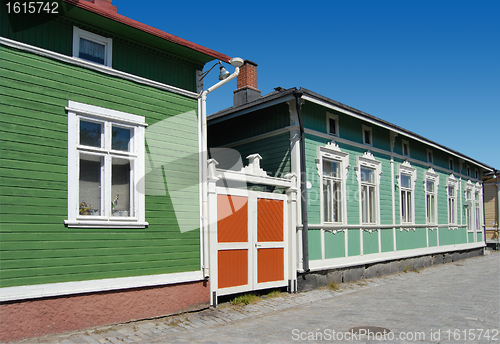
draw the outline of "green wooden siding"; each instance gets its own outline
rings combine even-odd
[[[2,46],[0,65],[2,71],[1,98],[1,157],[0,161],[1,242],[2,287],[192,271],[200,269],[200,247],[199,228],[181,234],[177,222],[178,217],[199,219],[198,194],[197,189],[186,192],[184,204],[176,216],[169,193],[146,195],[146,219],[151,225],[144,229],[86,229],[66,228],[63,223],[67,218],[67,115],[65,109],[69,100],[144,116],[149,126],[146,133],[163,119],[182,118],[171,131],[167,130],[157,140],[172,144],[163,153],[174,162],[186,153],[197,149],[196,100],[31,54]],[[198,159],[189,157],[181,160],[184,167],[186,184],[198,185]],[[155,170],[146,177],[146,185],[161,190],[164,184],[153,186]],[[181,145],[175,145],[174,140],[183,139]],[[173,188],[181,188],[186,185],[168,185]],[[152,145],[147,151],[155,150]]]
[[[248,162],[247,156],[257,153],[262,157],[260,164],[261,167],[272,176],[277,177],[284,178],[285,175],[291,172],[290,157],[290,148],[289,133],[287,132],[281,134],[246,143],[231,146],[231,149],[238,151],[242,161],[243,166],[247,166]],[[227,165],[221,160],[220,164],[216,167],[224,169],[230,169],[232,166]],[[209,151],[210,153],[210,148],[215,148],[210,146]]]
[[[263,109],[255,111],[250,117],[246,116],[240,116],[228,119],[222,122],[208,122],[208,146],[212,148],[225,146],[228,144],[238,142],[242,140],[248,139],[280,129],[284,128],[290,125],[288,105],[286,104],[280,104]],[[289,140],[289,133],[286,139]]]
[[[121,36],[128,30],[120,30],[119,34],[103,29],[98,29],[94,27],[95,22],[91,20],[92,26],[75,19],[71,19],[66,16],[57,18],[40,15],[7,15],[6,11],[2,10],[0,23],[1,35],[0,36],[72,57],[73,33],[73,26],[77,26],[83,29],[105,37],[113,38],[112,68],[128,73],[194,92],[197,92],[196,81],[196,70],[203,70],[203,63],[188,60],[145,44],[141,41],[137,41],[137,34],[126,37]],[[71,11],[83,13],[81,9],[65,4]],[[105,27],[110,27],[110,20]],[[5,6],[4,1],[0,6]]]
[[[433,247],[438,246],[438,231],[436,230],[429,230],[428,233],[429,243],[429,247]]]
[[[321,241],[321,230],[308,229],[308,234],[309,257],[310,260],[317,260],[322,259],[321,246],[322,248]]]
[[[346,233],[342,232],[337,232],[335,235],[331,232],[326,231],[324,235],[325,245],[325,259],[345,257],[345,237]]]
[[[363,253],[364,255],[368,254],[377,253],[379,252],[378,239],[378,231],[372,231],[371,233],[367,231],[363,231]]]
[[[361,254],[360,249],[361,246],[360,241],[360,230],[358,229],[349,229],[347,230],[348,236],[348,256],[357,256]]]
[[[389,252],[394,250],[394,243],[393,228],[389,229],[385,228],[380,230],[381,232],[381,252]]]

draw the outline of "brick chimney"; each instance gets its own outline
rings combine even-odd
[[[233,105],[236,106],[242,105],[257,99],[261,97],[261,91],[257,89],[257,64],[249,60],[245,60],[244,65],[240,68],[240,72],[237,78],[237,88],[234,92],[233,99]]]
[[[92,3],[93,3],[98,7],[101,9],[108,10],[108,11],[117,12],[117,7],[113,5],[112,4],[112,0],[87,0]]]

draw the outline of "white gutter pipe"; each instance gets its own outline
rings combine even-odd
[[[199,153],[199,164],[201,167],[200,184],[201,182],[201,227],[200,229],[202,233],[202,265],[203,275],[205,278],[209,277],[209,262],[208,213],[208,198],[207,163],[208,159],[207,136],[207,120],[206,107],[207,95],[228,82],[237,77],[239,73],[239,69],[244,63],[243,59],[239,58],[232,58],[229,63],[236,68],[233,74],[204,91],[199,94],[198,98],[199,130],[200,138]]]

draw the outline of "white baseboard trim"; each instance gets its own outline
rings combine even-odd
[[[486,246],[484,242],[477,242],[479,243],[462,244],[442,246],[396,251],[397,252],[392,251],[388,252],[357,256],[336,258],[321,260],[311,260],[309,263],[311,271],[317,271],[355,266],[360,265],[377,263],[386,261],[395,260],[414,257],[433,254],[457,251],[479,248],[485,247]],[[298,272],[304,272],[302,270]]]
[[[73,282],[34,285],[0,288],[0,302],[12,301],[77,294],[100,292],[135,288],[159,286],[166,285],[189,282],[194,282],[204,280],[203,275],[201,270],[199,271],[156,275],[116,278]]]

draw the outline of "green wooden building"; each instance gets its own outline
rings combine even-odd
[[[209,290],[203,269],[200,223],[200,189],[198,97],[200,76],[205,63],[215,59],[228,63],[229,57],[166,33],[118,14],[110,0],[66,0],[43,3],[42,11],[27,9],[2,1],[0,51],[1,101],[0,150],[1,244],[0,317],[1,341],[136,319],[155,317],[209,305]]]
[[[334,280],[338,282],[416,267],[481,254],[485,243],[481,176],[492,168],[469,157],[400,127],[305,89],[278,89],[262,97],[256,85],[256,64],[246,60],[239,77],[234,106],[209,116],[208,121],[208,148],[224,147],[236,150],[243,157],[258,153],[261,157],[260,166],[274,177],[282,177],[289,173],[306,176],[301,188],[303,202],[297,202],[297,227],[292,234],[297,236],[298,250],[297,261],[291,262],[304,277],[298,280],[299,290]],[[304,161],[305,171],[300,167]],[[221,168],[232,168],[221,164]]]

